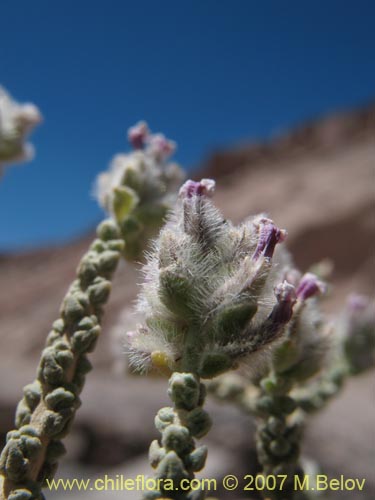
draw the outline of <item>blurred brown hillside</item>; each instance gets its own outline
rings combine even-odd
[[[350,291],[373,294],[375,281],[374,253],[375,243],[375,104],[364,109],[328,117],[287,133],[265,144],[256,144],[215,153],[193,177],[214,177],[217,181],[216,203],[228,218],[237,221],[251,214],[267,212],[279,226],[288,229],[287,246],[291,249],[299,266],[304,269],[326,257],[335,262],[332,280],[334,287],[326,309],[335,310],[341,306]],[[83,404],[77,415],[75,440],[68,440],[69,457],[66,463],[79,463],[88,474],[92,474],[91,466],[102,467],[119,466],[136,457],[144,464],[143,453],[152,437],[157,437],[153,427],[153,416],[161,401],[166,402],[164,382],[130,378],[126,380],[111,375],[112,349],[107,333],[123,306],[130,304],[136,293],[137,272],[128,265],[122,264],[115,281],[98,348],[92,357],[95,369],[88,377],[88,383],[82,395]],[[4,434],[12,425],[15,405],[21,394],[21,387],[33,379],[38,358],[51,323],[57,315],[60,302],[72,278],[79,259],[92,238],[91,234],[62,247],[45,248],[27,253],[0,256],[0,434]],[[371,433],[371,421],[374,417],[374,406],[371,400],[371,377],[366,376],[348,385],[341,397],[322,415],[315,419],[307,437],[308,452],[333,473],[371,478],[371,445],[366,438],[366,432]],[[245,456],[251,456],[251,443],[246,446],[240,432],[243,419],[224,407],[217,419],[217,432],[210,438],[216,446],[221,466],[226,460],[233,464],[228,473],[234,473]],[[370,484],[368,492],[355,498],[371,498],[375,487]],[[337,419],[337,412],[345,412],[345,419]],[[333,437],[335,446],[327,446]]]

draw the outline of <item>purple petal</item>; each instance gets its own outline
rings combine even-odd
[[[215,181],[210,179],[203,179],[198,182],[191,180],[186,181],[180,189],[179,196],[183,198],[191,198],[194,196],[205,196],[210,197],[213,195],[215,188]]]
[[[128,139],[132,146],[136,149],[143,149],[146,143],[146,140],[149,135],[149,130],[146,122],[140,122],[128,129]]]
[[[165,160],[169,157],[175,152],[176,148],[176,143],[167,139],[163,134],[152,134],[147,139],[147,151],[151,154],[155,156],[159,160]]]
[[[370,303],[369,297],[362,295],[352,293],[348,298],[347,304],[348,306],[349,311],[353,313],[359,313],[363,311],[367,308]]]
[[[304,301],[310,298],[319,294],[325,293],[326,287],[324,283],[320,280],[319,280],[317,276],[312,273],[306,273],[302,278],[297,288],[296,294],[299,300]]]
[[[276,245],[277,244],[284,241],[287,234],[285,230],[282,230],[276,227],[272,220],[266,218],[262,218],[258,223],[259,227],[259,237],[257,246],[255,251],[253,255],[253,260],[257,260],[262,255],[267,258],[272,258]]]
[[[296,301],[295,287],[289,283],[286,280],[282,283],[278,284],[275,288],[275,294],[277,299],[277,303],[274,307],[271,313],[269,318],[276,324],[283,325],[289,322],[292,316],[293,312],[293,307]]]

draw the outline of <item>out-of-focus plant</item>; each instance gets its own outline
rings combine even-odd
[[[0,176],[4,166],[14,163],[27,161],[33,158],[34,154],[34,149],[32,145],[26,141],[29,135],[36,126],[41,122],[42,118],[41,113],[35,105],[29,103],[23,104],[17,103],[0,85]]]
[[[375,366],[375,303],[365,296],[353,294],[348,298],[346,306],[336,319],[330,324],[333,331],[332,345],[330,351],[330,361],[320,373],[318,377],[307,384],[299,386],[294,392],[294,396],[299,407],[307,413],[313,412],[321,409],[341,390],[347,378],[361,374]]]
[[[167,161],[176,149],[175,143],[169,140],[162,134],[151,134],[145,122],[141,122],[129,129],[128,138],[134,149],[130,154],[119,154],[114,157],[110,166],[109,170],[99,175],[96,184],[95,193],[101,205],[112,217],[118,225],[125,243],[124,256],[129,260],[140,259],[150,237],[155,236],[176,199],[176,193],[184,178],[184,173],[177,164]]]
[[[247,413],[257,418],[257,428],[256,439],[258,458],[265,476],[271,476],[278,479],[272,491],[266,489],[262,492],[265,498],[280,500],[293,499],[297,494],[293,486],[294,476],[303,475],[299,455],[306,415],[321,409],[340,391],[348,377],[362,373],[375,365],[375,306],[367,297],[353,296],[349,299],[346,309],[334,320],[326,320],[319,316],[317,299],[312,298],[308,305],[306,293],[312,297],[322,291],[322,285],[309,272],[300,282],[296,289],[297,301],[294,311],[294,318],[289,324],[282,344],[274,350],[265,374],[254,379],[243,374],[225,375],[212,382],[209,391],[222,401],[232,402]],[[298,498],[308,498],[308,493],[298,492]],[[295,271],[290,276],[299,276]]]
[[[60,311],[60,318],[54,322],[41,357],[35,381],[24,388],[24,396],[18,406],[16,414],[16,430],[7,433],[7,441],[0,458],[0,500],[15,500],[42,499],[41,488],[54,475],[59,457],[65,452],[61,439],[68,433],[75,413],[80,404],[79,396],[85,381],[85,375],[92,369],[87,354],[93,351],[101,330],[100,325],[104,306],[110,294],[112,277],[122,255],[129,260],[140,257],[147,244],[147,238],[159,228],[177,193],[177,186],[183,175],[180,168],[167,162],[167,158],[173,151],[174,145],[161,135],[150,135],[146,124],[142,123],[129,130],[129,138],[136,151],[115,157],[109,172],[100,175],[97,184],[98,199],[112,217],[98,225],[97,236],[77,267],[77,275],[64,298]]]

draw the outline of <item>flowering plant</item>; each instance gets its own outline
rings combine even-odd
[[[3,167],[10,164],[30,160],[34,155],[34,149],[31,143],[25,142],[27,138],[32,131],[42,120],[41,113],[35,105],[29,103],[25,104],[18,104],[0,85],[0,174]]]
[[[288,234],[263,213],[236,225],[225,219],[212,202],[215,186],[214,180],[188,181],[177,191],[184,176],[182,170],[169,160],[176,145],[161,134],[152,134],[145,122],[140,122],[127,132],[133,151],[115,156],[108,170],[98,176],[94,192],[109,218],[98,225],[96,237],[77,267],[77,274],[62,303],[59,317],[53,324],[42,353],[35,381],[26,386],[16,411],[16,429],[10,432],[0,458],[0,500],[43,500],[41,489],[55,473],[59,457],[66,451],[61,440],[68,432],[80,403],[80,394],[91,366],[88,356],[94,349],[101,330],[101,320],[111,289],[111,280],[122,257],[131,262],[141,259],[146,250],[143,280],[137,303],[138,325],[127,333],[127,350],[132,368],[142,373],[153,370],[169,377],[168,394],[173,405],[160,409],[154,421],[162,439],[151,442],[149,459],[160,485],[157,490],[144,492],[147,499],[203,500],[206,496],[203,490],[181,488],[182,481],[190,480],[206,465],[207,446],[197,446],[195,441],[208,433],[213,423],[204,407],[207,391],[219,399],[233,403],[257,419],[256,442],[258,459],[265,476],[288,476],[284,487],[262,492],[265,498],[277,500],[292,499],[295,494],[290,479],[303,473],[300,454],[304,417],[310,412],[318,410],[340,390],[346,378],[369,369],[374,361],[374,306],[366,297],[354,296],[338,321],[328,321],[320,310],[320,300],[328,288],[318,275],[298,271],[283,243]],[[42,117],[34,105],[18,105],[0,88],[0,166],[30,157],[31,148],[24,140]],[[160,234],[150,246],[150,241],[161,229]]]

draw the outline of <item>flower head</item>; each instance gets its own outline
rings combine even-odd
[[[28,136],[31,132],[42,120],[41,113],[35,105],[29,103],[25,104],[19,104],[0,86],[0,169],[5,165],[17,162],[26,161],[32,159],[34,152],[33,146],[26,142]]]
[[[225,220],[209,199],[214,187],[214,181],[205,179],[199,182],[187,181],[181,189],[179,201],[175,212],[162,230],[144,270],[145,279],[139,299],[138,311],[144,318],[143,324],[131,336],[129,347],[131,362],[137,369],[147,369],[152,365],[171,370],[185,370],[194,371],[203,377],[211,377],[236,366],[239,361],[254,359],[253,355],[280,337],[291,317],[295,300],[294,287],[286,282],[276,287],[276,297],[271,291],[278,282],[281,273],[272,267],[272,258],[276,244],[283,240],[285,232],[276,228],[272,221],[261,216],[247,221],[238,227]]]
[[[215,187],[215,181],[211,179],[203,179],[198,182],[191,180],[186,181],[182,187],[181,187],[179,192],[179,196],[183,198],[190,198],[194,196],[205,196],[212,197],[214,193]]]
[[[115,156],[108,171],[100,174],[97,179],[95,193],[100,204],[117,222],[122,230],[125,246],[124,256],[131,260],[140,258],[143,250],[147,247],[147,243],[160,227],[164,219],[176,200],[178,188],[184,177],[182,169],[175,164],[166,162],[168,155],[157,151],[154,146],[149,145],[155,141],[145,122],[141,122],[130,128],[128,133],[129,139],[135,150],[127,154],[119,154]]]

